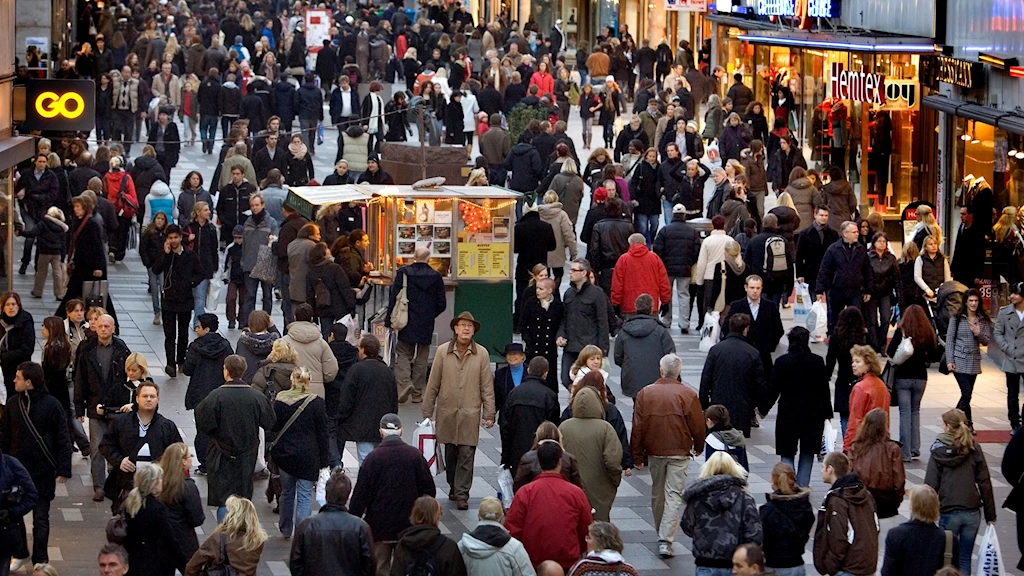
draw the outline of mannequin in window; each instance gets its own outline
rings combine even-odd
[[[892,121],[887,110],[880,110],[876,115],[872,127],[872,145],[869,156],[876,174],[877,193],[881,199],[885,197],[889,180],[889,172],[890,158],[892,151]]]
[[[980,229],[987,230],[993,225],[992,214],[994,203],[994,194],[990,183],[983,177],[979,177],[974,183],[969,193],[970,204],[974,217],[975,225],[980,226]]]

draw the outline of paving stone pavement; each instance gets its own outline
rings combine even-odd
[[[191,443],[196,433],[192,414],[182,408],[188,380],[184,377],[167,378],[160,367],[165,365],[162,328],[152,325],[151,301],[146,286],[146,271],[134,251],[121,264],[110,268],[110,289],[120,323],[121,336],[133,351],[145,353],[162,390],[161,413],[178,424],[186,441]],[[62,574],[95,574],[97,552],[104,541],[104,527],[109,515],[109,502],[93,503],[88,463],[77,453],[73,459],[74,477],[65,485],[59,485],[51,514],[50,559]],[[643,574],[693,574],[695,570],[688,537],[678,532],[674,559],[662,560],[656,553],[657,536],[650,505],[650,475],[645,469],[623,479],[611,516],[626,542],[625,558]],[[447,486],[442,475],[437,478],[437,495],[444,509],[442,531],[457,539],[461,533],[474,529],[479,498],[496,494],[500,441],[497,428],[481,431],[469,511],[458,511],[446,500]],[[1005,382],[998,368],[987,360],[975,390],[973,404],[977,429],[1005,429]],[[750,492],[760,505],[766,500],[772,466],[779,460],[774,451],[774,409],[749,439]],[[928,447],[941,430],[940,414],[956,404],[960,392],[953,378],[932,371],[922,406],[922,447]],[[280,576],[288,574],[289,541],[282,538],[276,528],[277,517],[261,496],[266,482],[257,482],[254,501],[269,537],[258,574]],[[696,333],[684,336],[673,326],[673,336],[684,365],[683,380],[696,389],[706,355],[699,351]],[[208,183],[215,167],[216,155],[202,155],[199,146],[182,148],[181,160],[174,171],[172,185],[176,190],[187,172],[198,169]],[[1015,545],[1013,512],[1000,508],[997,527],[1006,564],[1013,567],[1021,556]],[[983,444],[983,450],[991,468],[997,503],[1001,504],[1010,490],[999,469],[1004,444]],[[330,173],[336,149],[335,134],[328,130],[325,144],[318,146],[315,163],[319,180]],[[42,299],[24,298],[24,305],[40,326],[42,318],[53,313],[58,303],[48,291]],[[618,393],[618,367],[611,367],[612,381],[628,429],[633,411],[630,399]],[[907,465],[907,487],[923,482],[927,461],[923,458]],[[404,405],[399,410],[407,429],[406,441],[419,417],[419,405]],[[581,123],[575,110],[570,119],[570,131],[582,156],[590,152],[582,149]],[[26,276],[15,275],[14,288],[27,297],[32,280],[31,269]],[[241,332],[227,330],[223,299],[216,311],[221,315],[222,333],[234,344]],[[815,473],[812,481],[813,503],[817,505],[827,489]],[[904,502],[899,520],[882,521],[882,543],[889,528],[908,518],[908,503]],[[353,477],[358,473],[354,450],[349,448],[344,456],[344,464]],[[215,527],[214,510],[208,508],[200,539]],[[696,478],[702,458],[690,464],[689,479]],[[805,557],[810,575],[814,573],[809,541]],[[782,311],[787,328],[792,325],[792,311]],[[206,478],[195,478],[205,499]],[[275,323],[282,323],[279,306],[275,304]],[[898,430],[898,414],[894,411],[891,429]],[[14,254],[21,255],[21,240],[16,241]],[[825,355],[824,345],[814,345],[815,352]],[[559,401],[564,405],[569,398],[563,389]]]

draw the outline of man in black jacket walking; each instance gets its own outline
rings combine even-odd
[[[170,119],[173,112],[173,107],[160,107],[157,124],[148,133],[148,143],[152,145],[156,152],[156,159],[163,169],[165,175],[169,182],[172,168],[178,163],[180,152],[180,136],[176,125]],[[139,212],[143,210],[142,205]]]
[[[841,311],[849,305],[861,309],[863,305],[870,297],[872,273],[869,259],[865,247],[858,242],[859,232],[856,222],[846,221],[840,227],[842,238],[831,245],[825,252],[817,277],[815,292],[819,302],[828,302],[828,329],[830,334]]]
[[[188,347],[181,366],[183,374],[190,377],[184,404],[186,410],[193,410],[213,391],[225,383],[223,371],[224,361],[232,352],[231,344],[218,333],[219,321],[217,315],[206,313],[199,316],[195,330],[197,337]],[[195,442],[196,454],[200,472],[205,472],[205,468],[209,439],[207,435],[197,431]]]
[[[380,343],[376,336],[365,333],[359,340],[358,349],[360,361],[348,370],[341,391],[341,396],[337,412],[337,433],[340,440],[355,442],[358,462],[363,462],[367,455],[380,443],[377,425],[385,414],[398,412],[397,390],[393,373],[390,368],[380,357]]]
[[[188,325],[194,306],[193,289],[205,279],[205,274],[198,256],[193,252],[184,248],[181,242],[182,235],[179,227],[173,224],[168,226],[163,251],[153,264],[152,273],[163,274],[163,284],[161,288],[161,311],[165,341],[165,351],[167,364],[164,369],[169,377],[176,377],[176,365],[184,364],[186,349],[188,345]]]
[[[653,244],[653,252],[663,260],[669,279],[670,287],[674,286],[680,314],[679,326],[683,334],[689,334],[689,320],[691,311],[690,298],[691,269],[697,260],[700,245],[698,234],[695,228],[686,222],[687,208],[682,204],[676,204],[672,210],[672,222],[658,232]],[[664,324],[671,326],[673,315],[673,307],[670,303],[662,319]]]
[[[382,417],[379,423],[379,431],[382,441],[364,460],[359,471],[359,481],[352,496],[350,511],[355,516],[365,518],[373,533],[378,574],[390,574],[392,557],[398,542],[400,533],[410,527],[409,516],[416,499],[422,496],[434,496],[437,490],[427,463],[418,449],[405,443],[402,439],[402,424],[397,414],[391,413]]]
[[[745,298],[729,303],[728,311],[723,323],[728,325],[730,318],[736,314],[745,314],[751,317],[749,329],[745,337],[746,341],[757,349],[761,358],[766,382],[770,381],[773,367],[771,355],[784,334],[784,330],[780,315],[778,302],[762,298],[763,280],[755,273],[746,278],[744,285],[746,294]]]
[[[433,338],[434,321],[448,307],[442,276],[429,266],[430,250],[424,247],[416,248],[413,263],[398,270],[390,294],[385,326],[392,329],[391,318],[400,292],[405,288],[408,311],[408,324],[398,331],[396,357],[393,365],[395,378],[399,392],[399,402],[405,402],[411,396],[413,403],[421,403],[426,384],[426,371],[430,344]]]
[[[315,155],[316,133],[318,124],[323,120],[323,96],[320,89],[316,87],[313,74],[306,74],[305,82],[298,90],[297,96],[298,106],[298,115],[302,137],[308,148],[311,155]]]
[[[560,423],[560,408],[556,392],[550,389],[546,383],[549,366],[548,360],[542,356],[537,356],[531,360],[527,369],[527,375],[520,384],[510,392],[499,415],[499,423],[501,442],[501,465],[506,469],[516,469],[523,455],[531,449],[537,428],[546,420],[556,424]]]
[[[289,562],[290,573],[295,576],[330,574],[359,574],[370,575],[376,572],[378,559],[375,555],[377,534],[371,535],[371,527],[356,514],[346,510],[352,488],[351,481],[342,469],[335,469],[326,483],[325,495],[326,503],[315,516],[308,517],[300,522],[293,537]],[[364,483],[361,471],[360,486]]]
[[[32,564],[48,562],[47,544],[48,546],[50,504],[55,495],[56,483],[65,483],[71,475],[71,444],[65,413],[58,401],[45,390],[43,369],[38,363],[24,362],[18,365],[15,380],[16,397],[10,399],[0,420],[0,451],[19,459],[30,475],[39,495],[38,501],[33,510],[33,529]]]
[[[596,344],[601,350],[606,358],[609,351],[609,304],[607,296],[600,288],[590,283],[587,277],[592,269],[586,260],[579,258],[572,261],[569,266],[569,277],[570,285],[563,295],[564,314],[556,339],[556,344],[563,348],[562,363],[562,384],[568,389],[571,384],[570,369],[585,345]]]
[[[816,285],[819,270],[826,250],[840,238],[837,232],[828,226],[829,212],[827,206],[819,206],[814,209],[814,220],[812,224],[801,232],[797,239],[796,261],[795,263],[797,282],[809,284],[809,294],[816,294]]]
[[[220,72],[215,68],[211,68],[206,79],[200,84],[197,95],[197,99],[199,107],[200,121],[199,126],[203,152],[208,155],[213,153],[218,120],[220,116],[220,95],[221,85],[218,78]]]

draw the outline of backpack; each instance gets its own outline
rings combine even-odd
[[[436,559],[436,555],[445,540],[444,534],[438,534],[431,546],[427,548],[418,550],[412,552],[412,557],[406,568],[404,574],[407,576],[439,576],[441,573],[435,563]]]
[[[123,215],[126,218],[132,218],[136,215],[138,208],[138,203],[127,194],[127,179],[131,176],[126,172],[124,172],[118,188],[115,207],[119,215]]]
[[[788,265],[785,238],[781,236],[770,236],[765,243],[764,262],[763,266],[766,273],[773,278],[784,276],[788,269]]]
[[[332,300],[330,291],[324,282],[323,279],[318,277],[314,289],[314,298],[315,306],[318,311],[322,311],[330,308],[332,304]]]

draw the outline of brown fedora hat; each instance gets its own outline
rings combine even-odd
[[[471,312],[465,311],[460,313],[457,317],[453,318],[450,324],[451,329],[454,331],[456,326],[458,322],[462,320],[466,320],[472,322],[474,326],[474,333],[479,332],[481,328],[481,324],[474,318]]]

